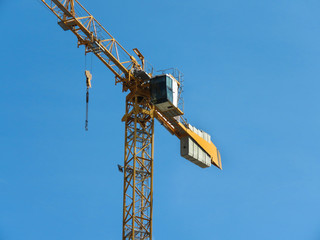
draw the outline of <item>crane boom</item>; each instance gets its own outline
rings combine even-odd
[[[134,68],[142,69],[142,67],[133,56],[128,53],[120,44],[97,20],[76,0],[66,0],[62,1],[58,0],[40,0],[57,16],[59,25],[65,30],[71,30],[76,36],[78,40],[78,46],[84,45],[86,49],[86,53],[92,52],[113,72],[116,78],[116,83],[129,84],[130,79],[135,79],[131,71]]]
[[[78,38],[78,46],[84,45],[86,54],[91,52],[97,56],[112,72],[115,76],[115,83],[121,83],[124,91],[130,91],[126,97],[126,112],[121,120],[125,123],[125,150],[124,165],[122,169],[124,176],[123,209],[123,239],[152,239],[152,221],[153,185],[154,121],[154,117],[172,134],[178,137],[182,143],[186,141],[209,157],[210,164],[195,163],[202,167],[208,167],[212,164],[221,169],[221,160],[219,151],[211,141],[207,134],[194,128],[186,122],[182,116],[184,114],[178,107],[171,104],[166,111],[152,102],[151,81],[161,75],[153,77],[151,72],[145,71],[145,58],[138,49],[132,49],[139,59],[140,63],[127,51],[120,44],[77,0],[40,0],[58,17],[58,23],[65,31],[70,30]],[[171,84],[175,81],[180,84],[172,75],[168,76]],[[190,161],[194,161],[193,156],[186,156]]]

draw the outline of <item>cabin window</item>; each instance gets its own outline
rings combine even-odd
[[[167,98],[172,104],[173,102],[173,96],[172,83],[172,79],[168,76],[166,76],[167,94]]]
[[[172,104],[176,107],[177,107],[178,97],[177,99],[178,90],[178,86],[176,81],[172,79],[169,75],[161,75],[153,78],[150,82],[150,86],[151,100],[153,104],[158,104],[166,102],[170,102]]]
[[[150,85],[151,89],[151,99],[154,104],[161,103],[167,101],[166,81],[166,76],[160,76],[162,77],[158,77],[152,80]]]

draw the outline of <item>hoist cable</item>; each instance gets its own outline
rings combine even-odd
[[[85,126],[85,130],[88,131],[88,111],[89,97],[89,90],[87,87],[86,96],[86,117]]]

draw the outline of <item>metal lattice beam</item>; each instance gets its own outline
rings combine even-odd
[[[136,94],[130,98],[128,94],[126,103],[125,140],[124,178],[123,213],[123,239],[138,239],[136,240],[152,239],[152,213],[153,191],[153,144],[154,124],[153,111],[149,104],[150,100],[145,97]]]

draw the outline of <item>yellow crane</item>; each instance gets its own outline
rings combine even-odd
[[[122,239],[152,239],[153,178],[154,142],[154,122],[155,118],[172,134],[180,139],[181,155],[192,162],[203,168],[208,167],[212,164],[221,169],[221,162],[220,153],[210,139],[210,135],[188,124],[183,117],[184,113],[179,106],[181,91],[181,75],[167,74],[154,75],[152,71],[147,71],[145,58],[138,49],[133,49],[137,59],[122,47],[119,43],[77,0],[40,0],[58,17],[58,24],[66,31],[70,31],[77,36],[78,46],[84,45],[86,54],[93,53],[108,67],[115,76],[115,84],[121,83],[123,92],[128,92],[126,99],[126,111],[122,119],[125,124],[125,142],[124,165],[119,167],[124,176],[123,197],[123,222]],[[91,74],[86,71],[87,83],[87,89],[91,88]]]

